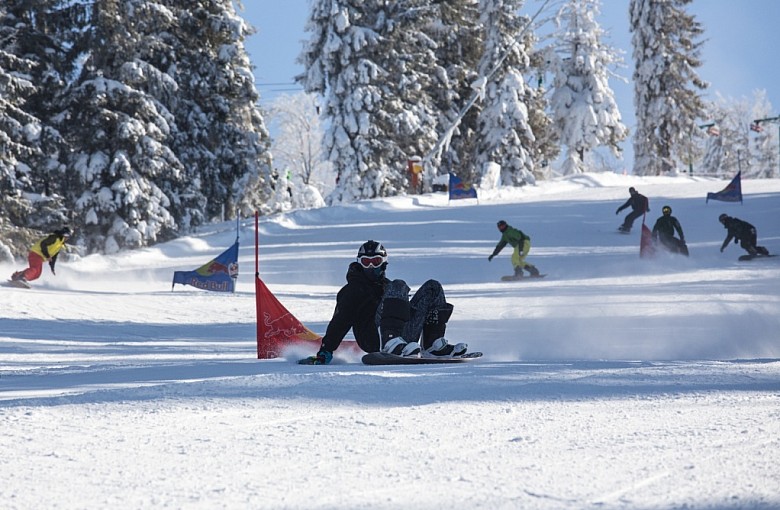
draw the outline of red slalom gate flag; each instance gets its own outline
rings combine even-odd
[[[267,359],[279,357],[285,347],[298,343],[309,343],[315,353],[318,349],[321,337],[307,328],[290,312],[283,306],[260,278],[256,274],[255,281],[257,324],[257,359]]]
[[[642,225],[640,245],[640,258],[651,258],[655,256],[655,246],[652,237],[652,232],[643,221]]]
[[[255,278],[257,359],[269,359],[279,357],[284,347],[297,343],[309,343],[314,351],[318,350],[321,337],[307,328],[290,312],[279,301],[259,277],[259,215],[256,211],[255,216]]]

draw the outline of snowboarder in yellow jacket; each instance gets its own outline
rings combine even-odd
[[[493,252],[488,258],[489,262],[508,244],[514,248],[511,259],[511,262],[514,269],[514,277],[518,279],[522,278],[524,269],[529,272],[531,276],[537,277],[541,275],[536,267],[525,260],[530,250],[531,245],[530,238],[521,231],[508,225],[506,221],[501,220],[497,222],[497,227],[502,235]]]
[[[51,234],[35,243],[30,249],[28,255],[28,261],[29,267],[24,270],[15,272],[10,279],[13,281],[21,281],[23,284],[41,277],[43,262],[48,261],[52,274],[55,274],[55,266],[58,254],[72,234],[69,227],[65,226],[66,227],[56,230]]]

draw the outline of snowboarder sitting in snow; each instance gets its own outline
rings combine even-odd
[[[749,257],[752,258],[758,255],[762,255],[769,256],[768,250],[762,246],[757,246],[757,233],[755,227],[749,223],[734,217],[730,217],[724,213],[719,216],[719,220],[727,230],[727,235],[720,249],[722,253],[733,238],[735,244],[739,242],[741,247],[748,252]]]
[[[27,269],[13,273],[10,280],[27,283],[41,277],[43,262],[48,261],[52,274],[56,275],[55,268],[57,257],[60,251],[71,236],[71,231],[69,227],[65,226],[55,231],[51,234],[35,243],[31,248],[28,254],[28,262],[29,266]]]
[[[493,252],[488,258],[489,262],[508,244],[514,248],[511,258],[511,262],[514,269],[514,276],[517,280],[523,277],[523,269],[527,270],[531,276],[538,277],[540,274],[537,268],[533,265],[524,261],[531,248],[530,237],[524,234],[523,232],[508,225],[506,221],[502,220],[497,222],[497,227],[502,235]]]
[[[671,215],[672,211],[671,206],[665,205],[662,209],[662,216],[658,218],[653,228],[652,233],[653,241],[657,243],[658,241],[669,251],[673,253],[679,253],[688,256],[689,254],[682,228],[677,218]],[[674,236],[675,230],[679,235],[679,239]]]
[[[410,289],[405,281],[399,279],[391,281],[385,275],[388,257],[385,249],[380,242],[369,240],[359,247],[356,262],[350,263],[346,277],[347,283],[337,294],[335,310],[326,330],[319,352],[315,355],[300,361],[303,364],[328,364],[348,331],[352,329],[356,341],[360,348],[368,353],[380,351],[405,356],[417,355],[423,350],[430,354],[438,356],[451,356],[464,354],[467,350],[467,344],[449,344],[444,337],[447,322],[453,312],[453,305],[446,302],[442,285],[436,280],[427,280],[409,301]],[[422,346],[418,341],[422,335]]]
[[[632,212],[626,216],[622,225],[618,229],[620,232],[629,233],[633,225],[633,222],[640,216],[650,211],[648,199],[636,191],[634,187],[630,187],[629,190],[630,196],[627,201],[616,210],[616,216],[624,209],[631,206]]]

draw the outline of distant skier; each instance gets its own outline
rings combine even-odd
[[[650,211],[649,205],[649,201],[645,196],[638,193],[634,187],[630,187],[629,190],[630,196],[627,201],[616,210],[616,216],[624,209],[631,206],[632,212],[626,216],[622,225],[617,229],[621,232],[626,233],[630,232],[634,222],[637,218]]]
[[[66,226],[54,231],[46,237],[41,239],[32,246],[28,254],[28,261],[29,267],[24,270],[15,272],[11,277],[11,281],[19,281],[25,284],[40,277],[42,273],[43,262],[48,261],[52,274],[56,275],[55,270],[56,261],[59,253],[71,236],[72,233],[69,227]]]
[[[531,246],[530,237],[521,231],[508,225],[506,221],[502,220],[497,222],[497,227],[502,235],[493,252],[488,258],[490,262],[508,244],[514,248],[511,258],[511,262],[514,270],[514,278],[519,279],[523,278],[523,270],[528,271],[532,277],[539,277],[540,273],[536,267],[525,260],[530,250]]]
[[[652,237],[655,242],[659,241],[667,250],[673,253],[679,253],[688,256],[689,254],[682,228],[680,223],[675,217],[671,215],[672,211],[671,206],[665,205],[662,209],[662,216],[657,219],[652,231]],[[675,232],[679,235],[679,239],[674,236]]]
[[[722,253],[733,238],[735,244],[739,242],[741,247],[748,252],[748,258],[753,258],[759,255],[769,256],[768,250],[762,246],[757,246],[757,233],[755,227],[749,223],[734,217],[730,217],[724,213],[719,216],[719,220],[727,230],[727,235],[720,249]]]
[[[347,283],[337,294],[335,310],[329,323],[317,355],[298,361],[302,364],[328,364],[350,328],[360,348],[369,353],[380,351],[405,356],[417,355],[423,349],[429,354],[440,356],[451,356],[465,354],[468,346],[463,343],[449,344],[444,337],[447,323],[453,311],[453,305],[447,303],[441,284],[435,280],[427,280],[409,300],[409,288],[405,281],[399,279],[391,281],[385,276],[388,260],[387,252],[380,242],[369,240],[359,247],[357,261],[350,263],[346,277]],[[422,335],[422,345],[418,343]]]

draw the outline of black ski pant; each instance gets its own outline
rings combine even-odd
[[[644,214],[644,213],[637,210],[634,210],[626,216],[623,223],[622,228],[625,230],[630,231],[632,227],[635,220]]]
[[[404,280],[396,279],[386,286],[382,300],[378,306],[375,319],[377,326],[380,330],[380,337],[384,340],[385,336],[382,332],[388,329],[396,329],[395,335],[399,333],[405,341],[411,342],[419,341],[427,321],[440,310],[447,309],[446,298],[441,284],[435,280],[427,280],[409,300],[410,289]]]

